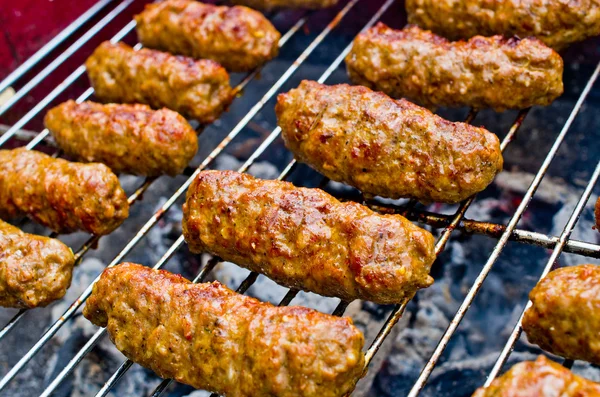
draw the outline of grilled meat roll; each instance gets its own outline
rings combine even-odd
[[[471,397],[522,397],[526,396],[545,397],[587,397],[600,396],[600,385],[578,376],[562,366],[549,360],[543,356],[539,356],[535,362],[531,361],[522,362],[514,366],[502,376],[494,380],[488,388],[480,388]]]
[[[502,168],[503,162],[498,138],[487,130],[462,123],[449,122],[425,109],[404,100],[394,100],[383,94],[364,87],[342,85],[328,86],[310,81],[303,81],[299,87],[279,96],[276,108],[278,120],[286,146],[294,153],[297,159],[308,164],[332,180],[344,182],[356,187],[365,193],[391,198],[410,197],[424,201],[459,202],[486,188]]]
[[[228,7],[201,3],[194,0],[168,0],[160,2],[148,4],[143,12],[135,17],[139,39],[144,46],[196,58],[214,59],[228,70],[236,72],[252,70],[277,56],[280,34],[270,22],[261,13],[242,6]]]
[[[270,10],[283,8],[304,9],[319,9],[331,7],[337,4],[339,0],[232,0],[233,3],[243,5],[257,9],[264,10]]]
[[[74,259],[72,251],[65,245],[56,239],[24,233],[18,228],[0,220],[0,306],[15,308],[32,308],[44,306],[63,297],[71,282]]]
[[[583,360],[600,365],[600,320],[597,315],[597,309],[600,305],[600,267],[595,265],[581,265],[562,268],[550,272],[529,294],[532,305],[525,313],[522,324],[529,341],[554,354],[575,360]]]
[[[326,296],[340,297],[345,300],[363,299],[383,304],[399,303],[411,298],[418,289],[427,287],[434,282],[428,272],[434,260],[434,238],[430,233],[414,225],[400,215],[380,215],[361,205],[353,202],[343,203],[319,189],[298,188],[290,183],[257,179],[249,175],[228,171],[205,171],[198,176],[189,188],[184,206],[183,233],[191,251],[195,253],[208,252],[257,272],[262,273],[279,283],[292,288],[310,291]]]
[[[375,89],[397,98],[405,97],[428,107],[445,106],[470,106],[476,108],[492,108],[499,110],[526,108],[535,105],[547,106],[563,93],[563,60],[557,53],[536,39],[505,39],[501,36],[485,37],[477,36],[466,42],[450,42],[430,32],[414,26],[399,30],[394,30],[381,23],[358,35],[354,41],[352,50],[345,59],[351,81]]]
[[[110,337],[118,349],[130,359],[154,371],[163,378],[171,378],[194,387],[213,391],[228,396],[282,396],[327,397],[342,396],[350,392],[363,371],[364,357],[361,350],[364,343],[363,335],[352,324],[350,318],[341,318],[300,307],[278,307],[235,293],[217,282],[200,284],[194,284],[180,276],[134,264],[122,264],[104,271],[96,284],[83,312],[84,316],[98,326],[106,327]]]
[[[501,1],[479,0],[406,0],[405,4],[409,23],[415,24],[451,39],[469,38],[478,35],[490,36],[496,34],[507,36],[536,37],[554,49],[560,50],[575,42],[600,34],[600,3],[596,0],[567,1],[561,0],[521,0]]]
[[[223,67],[211,60],[196,60],[180,56],[175,56],[155,50],[143,49],[137,51],[122,43],[113,44],[107,41],[101,44],[86,61],[87,73],[96,96],[106,102],[145,103],[155,108],[166,107],[176,111],[187,117],[194,118],[203,123],[208,123],[217,119],[230,103],[233,98],[233,91],[229,84],[229,75]]]
[[[148,176],[159,176],[165,174],[174,176],[182,172],[196,153],[198,145],[198,139],[195,131],[180,114],[164,108],[156,111],[145,105],[102,104],[91,102],[77,103],[70,100],[50,110],[45,117],[44,122],[61,148],[70,156],[86,162],[101,162],[107,165],[116,173],[127,173]]]
[[[129,209],[127,198],[115,174],[103,164],[94,163],[90,164],[75,163],[50,157],[44,153],[22,149],[0,150],[0,218],[9,219],[21,215],[26,215],[37,222],[60,233],[68,233],[81,230],[97,235],[104,235],[113,231],[128,217]]]

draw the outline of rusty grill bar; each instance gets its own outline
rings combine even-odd
[[[493,224],[465,218],[465,214],[476,197],[471,197],[461,204],[454,215],[442,215],[416,209],[414,200],[401,207],[365,201],[364,204],[380,212],[400,213],[412,220],[443,229],[435,248],[436,256],[442,252],[455,228],[468,233],[483,234],[499,240],[415,383],[408,396],[417,396],[423,388],[447,345],[477,294],[488,274],[509,240],[550,248],[552,253],[540,277],[544,277],[552,268],[562,252],[569,252],[600,259],[600,245],[571,239],[571,234],[600,176],[600,163],[596,168],[560,236],[552,236],[516,228],[518,222],[527,208],[600,73],[600,62],[580,95],[578,100],[518,207],[507,225]],[[158,222],[169,209],[185,192],[195,177],[211,163],[280,90],[313,52],[341,22],[346,15],[360,0],[350,0],[261,98],[198,167],[190,172],[187,179],[179,188],[152,216],[107,266],[112,267],[121,262]],[[130,6],[133,0],[125,0],[118,5],[19,90],[9,101],[0,106],[0,116],[4,113],[105,27],[112,19]],[[91,18],[108,5],[112,0],[105,0],[96,4],[0,83],[0,91],[10,86]],[[91,293],[93,282],[47,330],[36,343],[0,381],[1,392],[22,369],[51,339],[64,324],[71,319]],[[86,72],[82,64],[0,137],[0,147]],[[75,355],[63,370],[57,375],[41,395],[49,396],[73,370],[105,334],[105,329],[100,328]],[[381,345],[403,314],[408,302],[395,306],[366,353],[365,372]],[[521,315],[487,379],[486,386],[499,374],[521,333]],[[281,131],[278,126],[262,142],[238,170],[245,173],[278,137]],[[126,359],[98,392],[96,396],[105,396],[134,363]],[[529,112],[527,108],[520,112],[500,146],[503,152],[514,138]],[[168,249],[153,268],[158,269],[164,266],[183,245],[184,239],[181,235]],[[341,64],[351,48],[350,43],[317,80],[323,84]],[[312,14],[307,14],[299,19],[280,39],[280,48],[304,26]],[[0,330],[0,342],[22,319],[28,311],[22,310]],[[200,271],[192,282],[202,282],[219,262],[219,258],[213,257]],[[100,237],[92,236],[74,253],[78,264]],[[362,29],[364,30],[374,25],[392,4],[394,0],[386,0]],[[129,198],[130,205],[137,202],[155,179],[148,177]],[[25,148],[31,149],[48,140],[49,132],[45,129],[29,142]],[[110,39],[114,42],[122,39],[136,27],[133,20]],[[236,290],[243,294],[259,276],[251,272]],[[173,381],[168,379],[162,381],[152,393],[153,397],[160,396]],[[294,170],[297,162],[293,159],[280,174],[279,179],[286,179]],[[235,89],[240,92],[260,71],[256,70],[246,76]],[[289,305],[299,291],[289,290],[279,305]],[[332,314],[342,316],[349,302],[341,301]],[[93,89],[89,88],[76,99],[81,102],[93,96]],[[471,110],[465,122],[471,122],[478,113]],[[324,177],[321,186],[328,182]]]

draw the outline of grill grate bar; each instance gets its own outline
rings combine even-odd
[[[365,356],[365,372],[372,359],[383,343],[385,339],[389,334],[394,326],[402,316],[408,301],[394,307],[384,326],[369,348]],[[443,231],[435,247],[435,253],[438,257],[444,249],[452,233],[464,217],[467,210],[476,196],[472,196],[460,205],[451,222]],[[525,109],[519,113],[511,128],[501,143],[502,152],[514,138],[530,109]],[[466,120],[470,124],[477,115],[477,111],[471,110]]]
[[[76,263],[79,263],[87,251],[96,244],[101,236],[91,236],[89,240],[83,244],[81,248],[75,254]],[[306,22],[308,18],[304,17],[297,21],[295,25],[279,40],[279,47],[282,47]],[[133,195],[129,197],[128,202],[131,206],[147,190],[156,178],[148,178],[145,182]],[[245,77],[235,88],[235,92],[241,92],[245,87],[258,73],[260,69],[256,69]],[[43,141],[49,134],[49,130],[45,129],[40,133],[25,147],[29,150],[33,149],[36,145]],[[94,90],[90,87],[76,100],[79,104],[93,94]],[[9,331],[23,313],[19,313],[8,325],[6,331]],[[4,328],[0,334],[0,341],[5,334]],[[140,43],[133,48],[141,48]],[[201,125],[197,130],[205,127]]]
[[[100,237],[101,236],[91,236],[89,240],[83,244],[81,248],[75,253],[76,263],[79,263],[87,251],[96,244]],[[306,22],[308,18],[304,17],[297,21],[297,22],[280,40],[279,47],[282,47]],[[156,178],[147,178],[143,185],[139,188],[136,191],[133,195],[129,197],[128,202],[131,206],[137,199],[142,197],[143,193],[147,190]],[[245,87],[258,73],[260,69],[256,69],[245,77],[235,88],[235,92],[241,92]],[[49,133],[48,129],[45,129],[25,147],[30,150],[33,149],[36,145],[47,137]],[[80,103],[93,93],[93,88],[89,88],[76,100]],[[196,131],[205,127],[201,125]],[[0,340],[3,336],[0,332]],[[140,47],[139,43],[136,47]]]
[[[99,340],[105,333],[106,328],[100,328],[77,353],[49,385],[39,397],[46,397],[51,395],[54,391],[74,369],[88,352],[89,353]],[[179,238],[172,246],[161,258],[154,267],[154,269],[160,269],[172,256],[183,243],[183,238]],[[127,366],[125,361],[113,375],[109,381],[117,382],[131,365],[131,363]],[[100,394],[103,392],[104,388],[100,390],[98,395],[104,395],[108,392],[109,389],[105,390],[104,394]]]
[[[371,203],[364,203],[377,211],[401,213],[411,219],[444,229],[436,245],[436,255],[441,254],[454,229],[481,234],[500,239],[413,387],[409,396],[417,396],[425,385],[446,346],[453,335],[492,267],[504,248],[508,240],[512,240],[554,249],[542,276],[546,274],[563,251],[600,258],[600,245],[570,239],[571,233],[590,196],[593,187],[600,175],[600,163],[595,171],[561,235],[557,237],[515,228],[519,220],[527,208],[557,151],[600,73],[600,62],[580,95],[576,104],[514,215],[506,226],[471,220],[464,217],[475,196],[462,203],[454,215],[442,215],[414,209],[417,202],[413,200],[401,207]],[[196,169],[190,171],[189,178],[161,208],[151,217],[106,268],[112,267],[121,262],[125,257],[185,192],[197,175],[211,163],[244,128],[291,77],[314,50],[339,23],[344,16],[359,0],[351,0],[267,92]],[[0,392],[75,313],[89,296],[97,277],[63,315],[43,334],[41,338],[11,370],[0,381]],[[0,146],[15,134],[85,72],[85,66],[81,65],[47,96],[0,137]],[[105,329],[99,328],[41,395],[49,396],[74,369],[104,335]],[[403,314],[408,301],[395,307],[366,353],[365,371],[379,348]],[[487,386],[498,373],[512,351],[521,331],[521,319],[519,319],[487,380]],[[250,167],[278,137],[281,131],[278,126],[267,137],[240,168],[238,172],[246,172]],[[126,359],[99,391],[97,396],[105,396],[134,363]],[[530,109],[521,111],[501,145],[502,152],[515,136]],[[318,81],[323,84],[339,66],[352,48],[350,43],[327,69]],[[184,243],[184,237],[180,236],[155,265],[154,269],[162,268]],[[219,262],[219,258],[213,257],[201,270],[192,282],[202,282]],[[27,311],[21,310],[0,331],[0,340],[13,329]],[[92,236],[76,253],[77,264],[100,237]],[[0,106],[0,115],[27,93],[20,91],[33,89],[37,83],[32,85],[30,80],[18,93],[19,98],[11,98],[12,103]],[[307,17],[303,17],[280,39],[280,48],[306,21]],[[25,148],[31,149],[48,139],[49,131],[45,128]],[[242,282],[237,291],[243,294],[256,280],[259,274],[252,273]],[[372,26],[394,1],[387,0],[363,29]],[[18,69],[0,83],[1,88],[9,78],[17,79],[61,42],[58,42],[21,72],[19,76],[11,77]],[[149,187],[153,180],[147,179],[129,199],[131,205]],[[135,28],[135,21],[131,21],[110,41],[118,41]],[[162,381],[151,395],[160,396],[173,381],[168,379]],[[259,68],[249,74],[236,88],[239,93],[259,72]],[[280,306],[288,305],[299,292],[290,289],[280,302]],[[296,160],[291,160],[278,179],[285,179],[296,165]],[[342,315],[349,303],[341,301],[334,311],[333,315]],[[60,56],[64,55],[76,44],[86,37],[80,46],[92,37],[89,30]],[[76,101],[80,102],[93,95],[93,88],[88,88]],[[33,78],[35,79],[53,65],[48,74],[58,67],[57,59]],[[471,109],[466,122],[470,123],[478,113]],[[129,6],[133,0],[126,1],[111,11]],[[105,6],[111,0],[105,0],[93,7]],[[35,54],[34,58],[53,42],[50,42]],[[91,28],[96,28],[104,19]],[[573,363],[568,359],[565,365]],[[325,185],[328,180],[323,178]]]
[[[101,20],[83,35],[65,51],[57,57],[45,68],[34,77],[17,92],[6,102],[0,108],[0,115],[4,114],[8,109],[34,88],[57,68],[61,65],[108,24],[118,15],[133,3],[133,0],[126,0],[121,3]]]
[[[255,282],[259,275],[259,273],[251,272],[243,281],[235,292],[244,293]],[[165,389],[172,383],[173,379],[164,379],[155,389],[152,394],[152,396],[160,396]],[[295,290],[289,290],[282,300],[279,305],[281,306],[289,304],[298,292]],[[283,170],[278,179],[283,180],[293,171],[295,160],[292,160]],[[114,385],[118,379],[115,379],[115,381],[111,382],[117,373],[115,373],[104,386],[102,390],[107,390],[104,394],[97,393],[96,397],[103,397]],[[181,235],[176,242],[168,250],[173,252],[173,253],[179,249],[185,240],[184,239],[183,235]],[[205,267],[192,282],[197,283],[203,281],[208,272],[202,272],[207,268]],[[222,262],[220,258],[216,257],[211,258],[215,263],[215,265]],[[248,169],[250,167],[245,164],[237,170],[244,173],[243,168]],[[128,360],[116,371],[119,372],[123,368],[126,362],[132,362]],[[215,267],[213,265],[209,271]],[[128,367],[123,373],[127,371]],[[119,378],[123,375],[121,374]]]
[[[398,213],[413,221],[426,224],[438,228],[444,228],[448,226],[455,216],[434,213],[428,211],[415,209],[407,210],[406,206],[398,207],[386,204],[367,202],[366,205],[377,212],[384,213]],[[472,219],[464,218],[456,225],[455,229],[468,233],[482,234],[492,238],[499,238],[506,229],[506,225],[486,222],[478,221]],[[535,232],[522,229],[516,229],[511,233],[510,240],[530,245],[534,245],[550,249],[559,241],[559,237],[555,236],[549,236],[542,233]],[[572,239],[568,239],[563,251],[589,257],[600,258],[600,245]]]
[[[245,126],[264,106],[277,92],[289,78],[293,75],[309,56],[341,21],[344,16],[348,13],[359,0],[351,0],[344,6],[327,26],[308,46],[294,62],[260,100],[209,155],[202,163],[195,172],[146,223],[107,267],[112,267],[119,263],[162,217],[167,210],[182,196],[198,173],[208,166],[241,131]],[[22,367],[26,365],[53,336],[75,313],[91,293],[93,285],[98,279],[99,275],[92,284],[88,286],[80,296],[48,330],[44,333],[40,339],[9,371],[0,381],[0,391],[4,389],[11,380],[15,377]],[[392,0],[387,0],[390,4]]]
[[[281,127],[276,127],[241,167],[237,172],[246,172],[267,147],[274,142],[281,132]],[[326,70],[317,81],[323,84],[339,66],[353,47],[350,43]],[[373,16],[361,31],[364,31],[372,26],[385,13],[394,0],[388,0]],[[244,293],[258,277],[257,273],[251,272],[249,276],[244,280],[237,292]],[[173,380],[167,379],[159,384],[150,397],[158,397],[163,393]],[[297,294],[297,291],[290,288],[278,306],[287,306]],[[282,180],[287,177],[297,163],[294,158],[284,169],[277,180]],[[342,315],[350,302],[341,301],[334,311],[332,315]],[[326,184],[329,179],[325,178],[322,183]],[[218,397],[218,394],[214,393],[210,397]]]
[[[95,246],[101,236],[91,236],[89,240],[85,242],[75,254],[76,263],[79,263],[90,248]],[[141,198],[143,194],[156,178],[147,178],[144,184],[137,189],[128,199],[128,203],[131,205],[139,198]],[[281,39],[279,45],[281,46],[287,42],[291,37],[295,33],[306,23],[307,18],[303,16]],[[20,319],[24,313],[19,312],[0,332],[0,341]],[[235,90],[236,92],[240,92],[251,80],[258,73],[259,69],[251,73],[239,83]],[[47,128],[28,144],[26,148],[30,150],[45,138],[49,133]],[[90,88],[80,96],[77,100],[79,102],[83,101],[93,93],[93,88]],[[197,130],[203,128],[202,124]]]
[[[127,359],[119,367],[96,394],[96,397],[105,397],[112,388],[125,374],[134,363],[131,360]],[[179,239],[174,243],[153,268],[156,270],[161,268],[175,253],[184,243],[183,235]],[[221,260],[217,257],[212,257],[192,282],[197,283],[205,280],[208,275]],[[100,331],[105,334],[106,329],[102,328]],[[83,355],[87,354],[90,351],[85,351]],[[74,369],[73,365],[70,372]],[[77,353],[80,354],[81,350]]]
[[[296,22],[293,27],[288,30],[281,38],[278,43],[279,48],[282,48],[293,35],[298,32],[301,27],[306,23],[308,17],[303,17]],[[26,148],[30,150],[34,148],[40,143],[48,138],[50,134],[49,130],[45,128],[32,140],[27,144]],[[254,78],[259,72],[261,68],[257,68],[246,76],[235,88],[235,93],[241,92]],[[94,88],[90,87],[76,99],[76,103],[81,103],[91,97],[94,92]],[[135,26],[135,21],[129,23],[124,30],[130,30],[129,25]],[[139,43],[132,48],[138,49],[142,48],[141,44]]]
[[[14,327],[23,317],[27,311],[27,309],[20,309],[16,315],[4,326],[0,332],[0,340],[10,332]]]
[[[553,251],[539,279],[543,279],[551,270],[562,253],[585,206],[600,175],[600,163],[598,163],[595,170],[578,202],[562,232],[559,239],[556,243]],[[522,321],[525,311],[532,305],[531,301],[529,300],[517,323],[511,333],[508,340],[490,373],[485,383],[485,387],[489,386],[500,371],[513,350],[522,330]]]
[[[79,78],[85,71],[85,65],[81,65],[70,74],[67,78],[56,87],[43,99],[19,120],[0,137],[0,146],[4,145],[17,131],[23,127],[35,116],[45,108],[59,95]],[[133,20],[117,33],[111,40],[112,42],[116,42],[120,40],[135,28],[135,23]],[[127,0],[120,5],[132,2],[134,0]]]
[[[381,343],[401,316],[406,306],[404,303],[395,311],[381,331],[373,345],[366,354],[368,364],[378,349]],[[259,147],[240,168],[238,172],[246,172],[251,165],[270,144],[274,141],[281,131],[278,126],[263,142]],[[341,63],[351,48],[350,44],[326,71],[318,81],[322,84]],[[257,273],[252,272],[242,283],[238,289],[238,292],[245,292],[254,282],[259,277]],[[378,20],[392,2],[393,1],[389,1],[376,13],[363,30],[367,29]],[[520,113],[518,118],[510,132],[509,132],[508,142],[521,124],[528,111]],[[173,381],[168,379],[160,383],[158,387],[153,391],[152,396],[159,396],[168,386]],[[289,290],[279,305],[285,305],[289,304],[298,291]],[[341,301],[334,311],[333,315],[342,315],[349,303]],[[109,380],[113,379],[117,380],[121,378],[120,369],[126,371],[129,367],[125,368],[123,364]],[[293,160],[279,177],[281,179],[286,176],[288,171],[297,163]],[[477,115],[477,111],[471,110],[467,118],[467,122],[471,122]],[[441,245],[438,244],[437,251],[441,251],[447,240],[441,239]],[[106,383],[102,389],[108,391],[115,383]],[[459,222],[462,216],[456,219]],[[369,365],[366,363],[365,371]],[[466,205],[462,214],[466,211]],[[381,340],[377,344],[377,339]],[[212,396],[218,396],[213,393]]]
[[[434,352],[416,381],[408,396],[411,397],[416,397],[425,385],[440,357],[482,285],[489,272],[505,246],[509,238],[540,184],[574,120],[581,108],[600,72],[600,62],[587,83],[569,117],[555,141],[519,206],[516,211],[472,287],[467,294],[461,305],[437,346]],[[473,201],[471,197],[467,202]]]
[[[260,155],[276,138],[281,133],[281,128],[277,126],[259,147],[241,167],[237,172],[246,172],[250,166]],[[340,54],[321,76],[318,80],[319,83],[324,83],[339,66],[351,49],[352,45],[351,43]],[[374,25],[381,17],[393,2],[393,0],[388,0],[373,16],[361,31],[364,31]],[[252,271],[249,276],[243,281],[237,292],[243,293],[256,281],[258,274]],[[150,397],[159,397],[173,380],[167,379],[162,382],[154,391]],[[288,305],[293,299],[297,295],[298,291],[289,289],[279,305],[281,306]],[[286,178],[297,163],[294,158],[288,165],[280,175],[277,180],[282,180]],[[341,301],[331,315],[339,316],[343,314],[350,302]],[[476,115],[476,111],[470,111],[468,119],[470,122]],[[328,178],[323,178],[321,185],[328,183]],[[210,397],[218,397],[218,394],[214,393]]]
[[[94,5],[80,16],[45,45],[41,48],[0,82],[0,94],[9,87],[43,59],[52,51],[97,14],[113,0],[101,0]]]
[[[50,134],[49,129],[45,128],[26,145],[26,149],[32,150],[39,144],[47,138]],[[81,103],[91,97],[94,93],[94,89],[90,87],[76,99],[76,103]]]
[[[97,243],[101,236],[93,235],[74,253],[75,264],[78,265],[87,251]],[[4,326],[0,332],[0,340],[6,336],[25,314],[29,309],[22,309]],[[143,185],[138,188],[132,195],[128,197],[128,203],[131,205],[136,202],[150,185],[154,178],[148,178]],[[56,237],[56,233],[52,233],[51,236]]]

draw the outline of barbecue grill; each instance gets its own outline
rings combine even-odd
[[[216,128],[209,133],[210,126],[197,125],[197,131],[206,130],[201,137],[199,154],[184,175],[173,179],[169,185],[174,187],[164,202],[151,204],[154,211],[149,217],[140,209],[145,222],[133,226],[128,219],[121,228],[128,237],[126,243],[107,236],[100,241],[96,236],[69,236],[78,263],[107,240],[120,249],[104,263],[110,268],[129,258],[171,209],[177,207],[194,177],[202,170],[214,167],[219,157],[230,152],[240,138],[253,137],[245,142],[253,147],[237,170],[246,173],[261,160],[279,163],[279,179],[293,179],[297,185],[303,182],[293,174],[306,174],[282,147],[279,138],[280,128],[273,129],[273,100],[277,94],[295,86],[299,78],[311,78],[323,83],[340,82],[343,77],[343,61],[350,49],[350,40],[360,31],[387,17],[392,27],[399,28],[398,16],[402,15],[403,3],[391,1],[348,0],[331,10],[308,12],[283,11],[267,15],[283,33],[280,45],[282,54],[276,66],[266,65],[263,71],[256,70],[246,75],[233,77],[239,96],[234,102],[232,112],[223,115]],[[564,252],[580,255],[580,264],[588,261],[585,257],[600,258],[600,246],[595,242],[575,240],[571,236],[581,215],[589,210],[589,200],[600,174],[600,164],[588,175],[581,192],[560,233],[555,235],[519,227],[519,222],[527,209],[591,93],[600,72],[599,62],[581,88],[569,86],[570,80],[565,78],[566,96],[576,93],[577,98],[529,185],[516,204],[507,224],[467,218],[467,212],[477,198],[473,196],[458,206],[445,208],[442,214],[410,200],[389,201],[363,196],[356,192],[347,193],[349,198],[361,201],[377,211],[399,213],[439,231],[435,254],[442,255],[453,233],[467,235],[480,234],[498,240],[441,336],[408,393],[412,397],[421,393],[491,271],[510,241],[544,248],[551,251],[541,272],[533,275],[536,280],[546,275]],[[16,93],[0,107],[0,116],[11,122],[0,138],[0,147],[22,146],[25,138],[27,149],[43,150],[60,155],[46,129],[33,135],[24,128],[36,124],[50,106],[83,90],[76,100],[80,102],[92,97],[93,91],[83,77],[86,68],[71,61],[81,62],[101,40],[135,42],[133,21],[127,23],[111,37],[109,32],[116,21],[129,20],[141,7],[133,0],[125,0],[120,3],[104,0],[85,13],[0,83],[0,92],[11,86],[17,86]],[[87,283],[80,294],[40,336],[36,335],[34,344],[14,362],[1,370],[0,392],[17,394],[17,379],[54,340],[61,329],[79,316],[82,306],[92,291],[92,283]],[[39,381],[42,396],[59,395],[60,386],[102,339],[106,338],[104,328],[97,331],[69,355],[66,364],[44,381]],[[402,317],[409,302],[385,309],[386,318],[365,352],[367,371],[388,336]],[[520,336],[523,307],[518,307],[512,329],[486,380],[486,386],[501,372]],[[26,332],[29,312],[21,309],[0,329],[0,350],[11,350],[8,341]],[[548,118],[557,117],[550,109],[526,109],[517,113],[501,142],[502,151],[519,144],[515,139],[530,113],[535,111]],[[45,96],[23,112],[19,110],[31,92],[40,90],[39,84],[64,68],[68,64],[71,72],[60,84],[45,90]],[[129,199],[133,212],[150,198],[153,187],[162,180],[136,178]],[[134,364],[126,359],[97,391],[97,396],[107,396]],[[169,269],[169,262],[185,245],[180,234],[155,263],[143,263],[154,267]],[[220,258],[210,258],[195,276],[194,282],[206,281],[220,262]],[[251,272],[237,287],[238,292],[245,293],[259,277]],[[163,380],[150,393],[158,397],[168,390],[172,380]],[[288,306],[295,298],[299,291],[289,290],[278,304]],[[344,315],[349,303],[341,301],[333,311],[333,315]],[[254,100],[245,98],[255,94],[254,83],[266,90]],[[464,121],[473,122],[478,115],[478,111],[470,110]],[[50,54],[70,42],[69,46],[52,59]],[[316,185],[327,188],[328,181],[321,177]],[[97,20],[86,32],[79,32],[93,20]],[[334,61],[323,64],[330,54],[335,54]],[[11,113],[21,115],[17,120],[10,121]],[[298,50],[298,55],[286,49],[290,45]],[[26,228],[36,227],[24,222],[20,226]],[[500,118],[514,117],[509,111]],[[564,365],[570,367],[573,363],[565,360]],[[38,370],[47,363],[36,364]]]

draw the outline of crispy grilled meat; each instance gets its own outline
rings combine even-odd
[[[487,130],[462,123],[449,122],[425,109],[404,100],[394,100],[383,94],[364,87],[345,85],[326,86],[312,81],[303,81],[299,87],[279,96],[276,109],[279,124],[286,145],[300,161],[307,163],[330,179],[347,183],[368,194],[392,198],[411,197],[424,201],[459,202],[486,188],[501,169],[503,162],[498,138]]]
[[[0,218],[9,219],[23,214],[59,233],[68,233],[81,230],[98,235],[104,235],[113,231],[128,217],[129,207],[125,193],[121,187],[118,179],[106,165],[95,163],[89,164],[75,163],[60,159],[56,159],[40,152],[16,149],[14,150],[0,150]]]
[[[198,176],[189,188],[184,206],[183,233],[191,251],[195,253],[208,252],[257,272],[262,273],[279,283],[292,288],[310,291],[323,295],[339,297],[345,300],[363,299],[385,304],[398,303],[411,298],[418,289],[427,287],[433,283],[429,270],[435,258],[433,235],[414,225],[400,215],[380,215],[361,205],[353,202],[343,203],[319,189],[298,188],[290,183],[257,179],[249,175],[228,171],[205,171]]]
[[[198,145],[196,132],[181,115],[168,109],[154,110],[145,105],[102,104],[91,102],[77,103],[70,100],[50,110],[43,121],[61,148],[69,155],[81,161],[90,162],[101,162],[107,165],[116,173],[127,173],[148,176],[159,176],[165,174],[173,176],[181,173],[196,153]]]
[[[494,380],[488,388],[480,388],[474,393],[473,397],[570,397],[595,397],[600,396],[600,385],[578,376],[562,366],[549,360],[543,356],[539,356],[535,362],[531,361],[522,362],[514,366],[502,376]]]
[[[269,10],[285,8],[304,9],[319,9],[331,7],[337,4],[339,0],[232,0],[233,3],[243,5],[257,9],[264,10]]]
[[[44,306],[63,297],[70,285],[74,263],[74,257],[72,251],[59,240],[25,233],[13,226],[0,220],[0,306],[16,308],[32,308]]]
[[[252,70],[277,56],[280,34],[270,22],[259,12],[242,6],[228,7],[201,3],[194,0],[167,0],[161,2],[148,4],[143,12],[135,17],[139,39],[145,47],[153,48],[199,59],[203,58],[215,60],[228,70],[238,72]]]
[[[491,107],[498,110],[526,108],[535,105],[547,106],[563,93],[563,60],[557,53],[536,39],[505,39],[501,36],[485,37],[477,36],[466,42],[450,42],[430,32],[414,26],[400,30],[394,30],[381,23],[358,35],[354,41],[352,50],[345,59],[351,81],[375,89],[397,98],[406,97],[428,107],[445,106],[470,106],[478,109]]]
[[[600,267],[595,265],[582,265],[570,267],[560,268],[551,272],[539,282],[529,295],[532,305],[525,313],[522,324],[529,341],[554,354],[576,360],[582,360],[600,364],[600,322],[597,309],[600,305]]]
[[[469,38],[478,35],[490,36],[496,34],[507,36],[537,37],[552,48],[559,50],[571,44],[600,34],[600,2],[596,0],[567,1],[563,0],[521,0],[501,1],[479,0],[406,0],[405,4],[409,22],[431,30],[450,39]]]
[[[213,391],[228,396],[282,396],[327,397],[342,396],[351,391],[363,371],[364,357],[361,350],[364,343],[363,335],[352,324],[350,318],[341,318],[300,307],[278,307],[235,293],[217,282],[200,284],[194,284],[180,276],[134,264],[122,264],[106,270],[95,285],[84,309],[84,316],[98,326],[106,327],[110,337],[120,351],[133,361],[154,371],[163,378],[171,378],[194,387]]]
[[[211,60],[200,60],[196,61],[191,58],[175,56],[159,51],[144,49],[136,51],[122,43],[113,44],[107,41],[101,44],[86,61],[87,73],[96,96],[106,102],[145,103],[155,108],[166,107],[176,111],[187,117],[194,118],[203,123],[208,123],[217,119],[230,103],[233,98],[233,91],[229,84],[229,75],[223,67]]]

